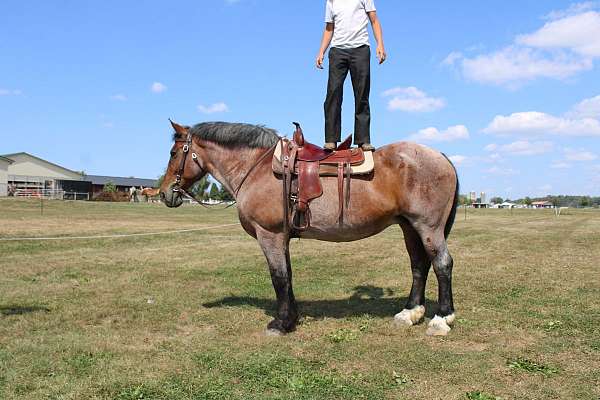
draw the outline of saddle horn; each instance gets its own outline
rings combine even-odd
[[[296,130],[293,135],[293,139],[296,144],[301,147],[304,145],[304,138],[302,129],[299,123],[297,122],[293,122],[296,128]]]

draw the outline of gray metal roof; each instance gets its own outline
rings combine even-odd
[[[130,187],[133,186],[140,187],[138,186],[151,187],[157,187],[158,181],[155,179],[147,179],[131,177],[117,177],[109,176],[89,175],[85,175],[83,180],[87,181],[91,181],[95,185],[104,185],[110,182],[117,186],[126,186]]]

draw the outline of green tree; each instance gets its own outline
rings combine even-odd
[[[204,176],[204,177],[194,184],[190,189],[191,194],[196,198],[200,200],[205,200],[207,197],[207,189],[208,189],[210,185],[210,181],[209,181],[207,176]]]
[[[103,188],[103,192],[108,193],[113,193],[117,192],[117,189],[115,185],[112,181],[108,181],[104,186]]]
[[[210,194],[209,196],[211,200],[220,200],[220,192],[218,187],[216,183],[213,183],[210,188]]]
[[[503,203],[503,198],[501,197],[494,197],[490,199],[491,202],[495,204],[499,204]]]
[[[528,196],[527,195],[524,199],[524,204],[528,205],[526,206],[531,206],[532,202],[533,202],[531,198]]]
[[[225,201],[226,202],[230,201],[234,201],[234,199],[233,197],[225,187],[221,186],[220,190],[219,191],[219,196],[221,201]]]

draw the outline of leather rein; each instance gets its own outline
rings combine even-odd
[[[188,132],[186,139],[176,139],[175,142],[183,142],[185,143],[182,148],[183,154],[176,176],[175,182],[172,187],[172,192],[177,192],[197,202],[208,209],[208,206],[202,202],[197,200],[194,196],[181,187],[181,182],[185,167],[187,157],[190,152],[192,144],[192,134]],[[265,151],[246,173],[234,191],[233,195],[235,200],[236,199],[240,190],[247,179],[255,169],[268,155],[275,151],[275,149],[279,141],[279,139],[274,145]],[[195,152],[191,152],[192,159],[198,166],[201,170],[202,168]],[[225,207],[228,208],[235,204],[236,200],[234,202]],[[222,201],[216,205],[226,203]]]

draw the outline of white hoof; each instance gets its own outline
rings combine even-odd
[[[455,321],[455,316],[456,315],[452,314],[445,317],[441,317],[437,315],[429,322],[428,327],[426,334],[429,336],[446,336],[451,330],[450,326]]]
[[[274,329],[266,329],[265,334],[268,337],[278,337],[283,336],[283,333],[281,331]]]
[[[400,312],[394,316],[394,320],[396,325],[401,326],[413,326],[421,321],[425,314],[425,306],[417,306],[412,309],[405,309]]]

